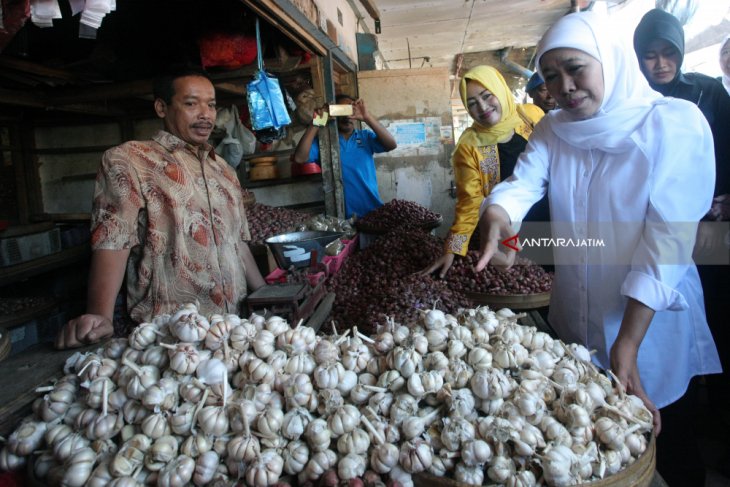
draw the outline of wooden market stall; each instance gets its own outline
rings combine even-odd
[[[329,35],[318,28],[317,8],[312,2],[219,0],[203,3],[192,0],[151,2],[132,0],[118,2],[117,9],[106,16],[94,39],[80,36],[79,15],[73,16],[66,2],[60,2],[63,16],[46,29],[31,23],[29,1],[23,2],[27,9],[5,9],[5,32],[0,37],[0,243],[0,330],[6,334],[12,329],[14,353],[51,337],[65,320],[83,311],[89,251],[88,221],[95,174],[103,151],[128,140],[149,138],[161,127],[152,110],[151,86],[155,76],[183,65],[205,65],[214,82],[220,107],[234,106],[246,113],[246,85],[256,70],[254,19],[261,19],[261,40],[265,69],[276,76],[292,99],[308,88],[319,105],[334,96],[335,90],[356,91],[355,63],[337,44],[337,29]],[[243,187],[260,203],[312,213],[344,214],[339,170],[336,132],[323,139],[322,174],[291,175],[289,158],[304,127],[295,120],[286,138],[269,145],[258,144],[239,161],[237,171]],[[251,159],[263,156],[273,159],[279,177],[261,180],[251,177]],[[275,265],[262,245],[253,249],[264,275]],[[210,60],[212,50],[219,58]]]

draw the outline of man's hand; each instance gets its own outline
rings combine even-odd
[[[97,342],[105,338],[112,336],[114,330],[112,322],[104,316],[91,314],[85,314],[69,321],[58,333],[54,346],[58,349],[74,348]]]
[[[455,255],[451,253],[445,253],[443,255],[427,268],[420,271],[418,274],[423,275],[430,275],[434,272],[438,270],[440,279],[443,279],[452,265],[455,257]]]
[[[349,118],[356,120],[368,122],[368,119],[370,119],[370,115],[366,107],[364,100],[358,98],[353,104],[353,114]]]

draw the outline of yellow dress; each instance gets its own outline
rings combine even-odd
[[[479,146],[464,142],[463,134],[452,156],[455,183],[457,190],[457,199],[454,220],[445,244],[445,252],[464,256],[467,252],[470,238],[478,223],[479,209],[483,200],[497,183],[501,181],[498,147],[494,144]],[[531,134],[534,126],[544,115],[540,108],[532,104],[517,105],[516,110],[522,120],[514,129],[515,133],[523,137],[527,140]]]

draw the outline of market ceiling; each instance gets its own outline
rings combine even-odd
[[[447,67],[454,72],[461,56],[488,51],[496,51],[506,48],[523,48],[535,46],[547,28],[577,5],[583,9],[593,2],[562,0],[390,0],[369,0],[355,3],[360,7],[363,24],[367,26],[371,33],[375,33],[374,22],[362,4],[375,4],[380,16],[380,32],[377,36],[379,50],[387,68]]]

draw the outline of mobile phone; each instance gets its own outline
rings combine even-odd
[[[329,106],[329,116],[351,116],[353,113],[353,108],[351,104],[334,104]]]

